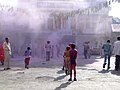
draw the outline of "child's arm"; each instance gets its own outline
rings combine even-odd
[[[63,57],[67,56],[66,55],[65,51]]]
[[[24,53],[24,56],[26,56],[26,53]]]
[[[27,52],[26,50],[24,53],[24,56],[26,56]]]
[[[30,49],[30,55],[31,57],[31,53],[32,53]]]
[[[75,60],[77,58],[77,54],[78,54],[77,50],[75,50]]]

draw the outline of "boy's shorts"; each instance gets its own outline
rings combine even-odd
[[[75,64],[71,64],[70,66],[71,70],[74,70],[76,65]]]
[[[25,58],[25,64],[29,64],[30,58]]]

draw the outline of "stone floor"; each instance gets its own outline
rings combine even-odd
[[[102,68],[103,61],[104,59],[96,56],[92,56],[91,59],[87,59],[79,58],[77,60],[77,81],[74,81],[68,82],[69,76],[65,75],[63,69],[62,71],[63,59],[61,58],[57,59],[59,58],[50,59],[52,60],[46,62],[45,59],[33,58],[31,58],[30,64],[30,68],[28,69],[24,69],[24,63],[23,58],[13,58],[11,62],[11,69],[9,70],[4,71],[3,68],[3,66],[0,66],[0,90],[120,90],[120,71],[115,71],[114,69],[114,65],[115,59],[113,56],[111,59],[111,67],[109,71],[105,69]]]

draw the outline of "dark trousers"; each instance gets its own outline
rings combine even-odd
[[[89,58],[90,60],[90,50],[84,50],[84,55],[85,59]]]
[[[110,66],[110,54],[104,54],[104,65],[106,65],[106,62],[108,58],[108,69]]]
[[[46,53],[46,61],[49,61],[50,59],[50,52],[48,50]]]
[[[118,70],[120,67],[119,63],[120,65],[120,55],[116,55],[115,68],[115,70]]]
[[[84,50],[84,55],[85,59],[87,59],[87,55],[88,51],[86,50]]]
[[[25,58],[25,65],[29,65],[30,58]]]
[[[74,70],[74,80],[76,77],[76,65],[75,64],[71,64],[70,67],[70,79],[72,79],[72,70]]]

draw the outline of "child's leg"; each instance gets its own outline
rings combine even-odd
[[[67,59],[65,57],[65,64],[64,62],[65,69],[65,73],[67,76],[67,69],[68,71],[67,66]]]
[[[104,54],[104,62],[103,67],[104,69],[106,64],[107,58],[107,54]]]
[[[4,60],[3,61],[2,59],[1,64],[4,65]]]
[[[70,66],[70,79],[72,79],[72,68],[73,68],[71,64]]]
[[[108,70],[110,67],[110,55],[108,55]]]
[[[63,62],[63,66],[62,70],[66,69],[65,68],[65,58]]]
[[[27,68],[27,58],[25,58],[24,62],[25,64],[25,68]]]
[[[48,60],[50,60],[50,52],[48,52]]]
[[[70,68],[69,64],[69,60],[68,58],[66,62],[67,74],[70,74]]]
[[[68,62],[68,67],[69,73],[70,75],[70,59]]]
[[[25,68],[30,68],[28,67],[30,58],[25,58]]]
[[[76,79],[76,66],[74,64],[74,79]]]
[[[48,61],[48,53],[46,51],[46,61]]]
[[[69,70],[69,58],[67,58],[66,65],[67,66],[67,70]]]
[[[27,61],[27,70],[29,68],[29,64],[30,58],[28,58]]]

